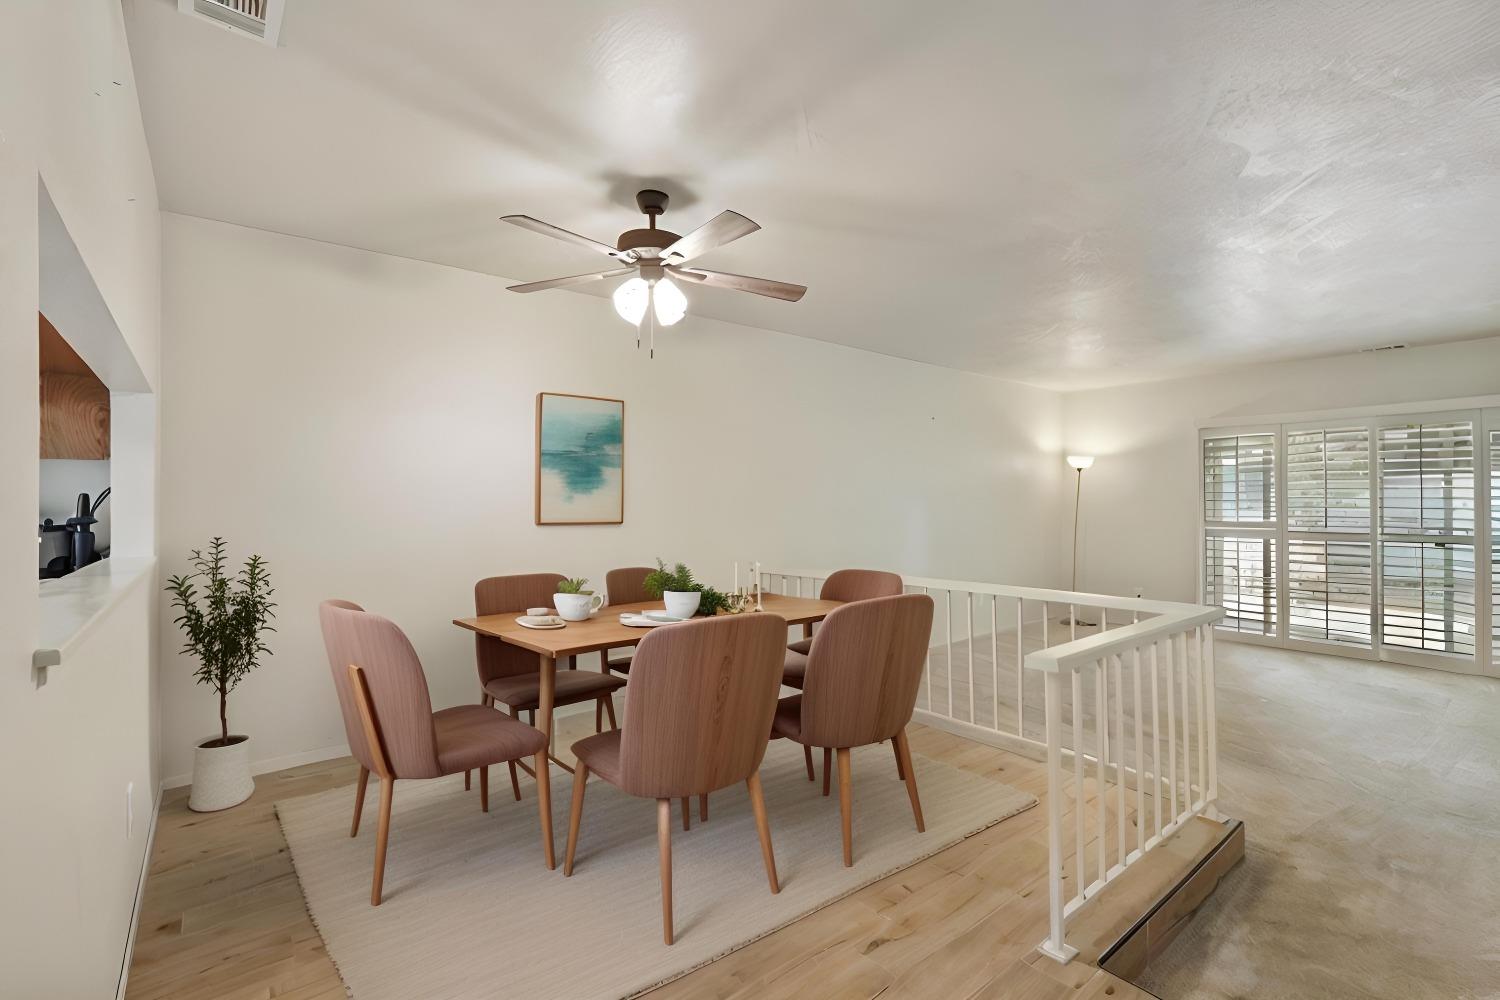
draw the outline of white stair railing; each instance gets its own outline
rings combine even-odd
[[[1221,608],[1122,597],[929,578],[903,577],[908,592],[930,594],[936,602],[933,632],[915,715],[918,721],[1047,762],[1049,933],[1039,950],[1062,962],[1077,953],[1066,941],[1066,923],[1081,905],[1198,814],[1216,815],[1217,761],[1213,624],[1224,616]],[[828,573],[762,572],[765,591],[815,597]],[[1071,839],[1071,859],[1063,845]]]

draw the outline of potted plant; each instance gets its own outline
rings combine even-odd
[[[685,564],[678,561],[670,571],[662,560],[658,558],[658,568],[646,576],[643,583],[645,591],[654,599],[663,599],[668,615],[678,618],[688,618],[698,615],[715,615],[728,606],[725,594],[694,580],[692,572]]]
[[[588,619],[592,613],[602,607],[604,598],[593,591],[584,589],[588,583],[587,578],[572,578],[561,581],[557,586],[557,591],[553,596],[553,602],[559,616],[569,621],[582,621]]]
[[[190,557],[194,572],[173,576],[165,589],[173,595],[172,606],[180,612],[175,621],[187,638],[182,650],[197,659],[196,680],[218,692],[220,734],[202,741],[195,747],[190,809],[202,812],[222,810],[243,802],[255,790],[249,764],[248,736],[230,734],[227,718],[227,696],[270,652],[262,637],[273,630],[274,605],[266,562],[258,555],[252,555],[236,574],[227,572],[224,539],[212,538],[207,553],[194,549]],[[201,593],[194,581],[204,584]]]

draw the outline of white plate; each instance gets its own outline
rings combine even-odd
[[[527,628],[541,630],[550,630],[563,628],[567,625],[560,617],[552,616],[520,616],[515,619],[516,623]]]
[[[630,627],[649,628],[682,622],[688,619],[669,619],[665,618],[659,619],[647,617],[643,615],[622,614],[620,620],[621,624]]]

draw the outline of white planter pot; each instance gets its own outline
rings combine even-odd
[[[226,809],[245,801],[254,792],[254,783],[250,772],[249,737],[231,735],[230,739],[239,741],[223,747],[207,747],[200,745],[195,748],[191,793],[188,805],[192,811],[208,812]],[[217,737],[202,741],[209,742]]]
[[[691,618],[697,613],[702,594],[696,591],[686,592],[679,592],[665,591],[663,597],[666,611],[668,615],[678,618]]]
[[[592,613],[602,607],[604,600],[603,594],[572,594],[556,593],[554,597],[554,605],[560,617],[568,621],[583,621],[589,618]]]

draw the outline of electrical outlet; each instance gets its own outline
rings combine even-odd
[[[126,825],[126,834],[127,840],[131,839],[133,835],[133,782],[128,782],[126,788],[126,807],[125,811]]]

